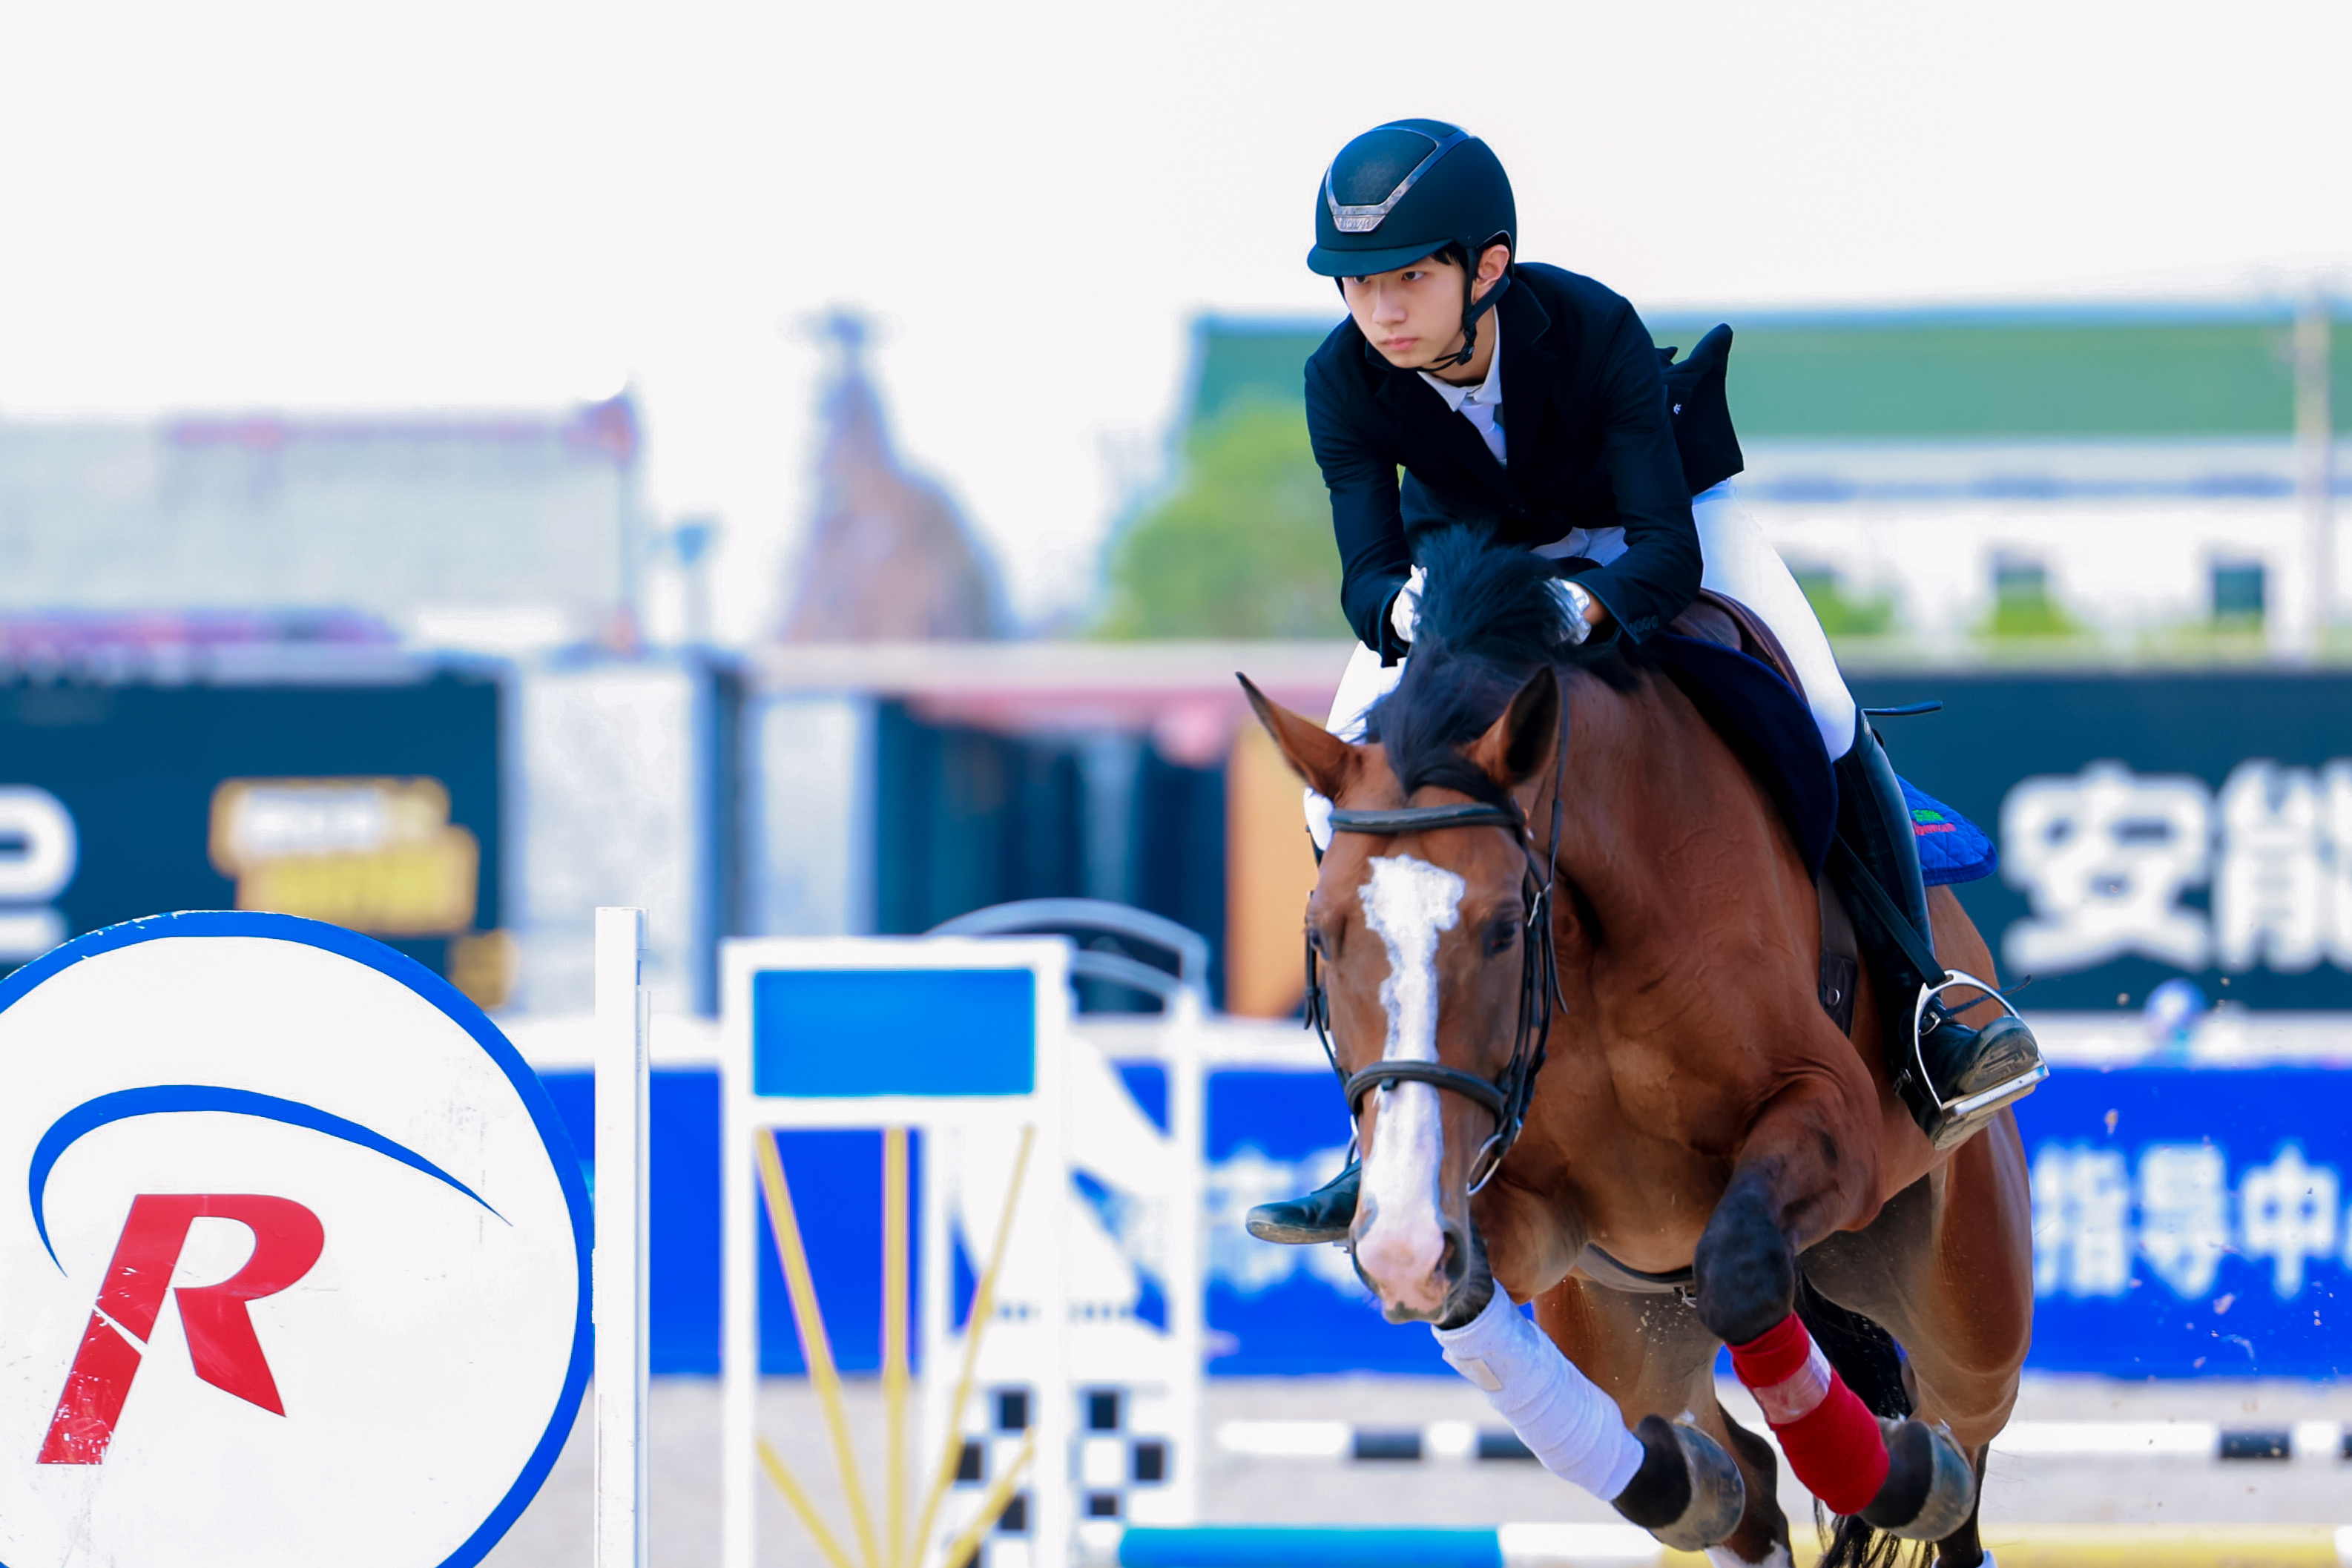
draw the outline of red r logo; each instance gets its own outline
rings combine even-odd
[[[207,1216],[232,1219],[247,1226],[256,1238],[253,1255],[235,1276],[220,1284],[176,1289],[181,1320],[196,1375],[213,1385],[271,1413],[284,1415],[280,1398],[246,1305],[285,1289],[307,1275],[323,1250],[323,1227],[313,1211],[288,1198],[258,1194],[141,1194],[135,1198],[37,1459],[40,1464],[96,1464],[102,1461],[194,1220]]]

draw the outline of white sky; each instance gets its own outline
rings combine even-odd
[[[964,500],[1033,616],[1085,597],[1099,538],[1138,460],[1157,451],[1181,383],[1189,318],[1202,309],[1335,314],[1329,286],[1304,271],[1316,181],[1338,144],[1384,118],[1454,118],[1495,144],[1517,184],[1525,254],[1593,274],[1644,304],[2252,293],[2352,261],[2352,5],[2073,4],[1475,4],[887,5],[300,3],[8,3],[0,8],[0,417],[174,408],[548,405],[635,384],[649,425],[652,497],[662,516],[720,514],[722,622],[747,637],[773,616],[792,533],[803,522],[814,350],[799,323],[836,300],[878,317],[883,384],[906,452]]]

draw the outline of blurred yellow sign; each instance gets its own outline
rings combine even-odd
[[[1237,1016],[1280,1017],[1297,1008],[1305,991],[1301,940],[1305,907],[1317,884],[1317,865],[1303,817],[1302,784],[1260,725],[1245,720],[1236,734],[1227,769],[1225,1009]]]
[[[354,778],[228,779],[215,789],[208,845],[215,868],[236,881],[236,907],[312,918],[379,937],[443,935],[470,931],[476,912],[480,846],[471,830],[450,823],[447,790],[435,778]]]

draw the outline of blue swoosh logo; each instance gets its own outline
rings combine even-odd
[[[63,1271],[46,1227],[45,1190],[52,1167],[74,1142],[98,1129],[127,1119],[153,1114],[211,1112],[247,1115],[318,1131],[383,1155],[447,1184],[503,1221],[503,1216],[464,1183],[421,1154],[360,1124],[303,1103],[252,1091],[206,1085],[160,1085],[119,1091],[97,1097],[65,1113],[46,1131],[36,1147],[28,1175],[28,1195],[37,1231],[47,1252]]]

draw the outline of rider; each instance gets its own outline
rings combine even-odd
[[[1560,562],[1556,589],[1573,640],[1648,637],[1674,622],[1704,585],[1738,601],[1767,624],[1794,664],[1838,781],[1840,837],[1872,885],[1846,894],[1891,1008],[1949,978],[1931,959],[1933,937],[1910,813],[1891,763],[1847,689],[1817,619],[1794,579],[1722,479],[1738,465],[1698,459],[1705,491],[1694,501],[1678,441],[1707,416],[1669,402],[1660,355],[1630,303],[1594,279],[1517,258],[1515,203],[1503,166],[1485,142],[1443,121],[1404,119],[1374,128],[1343,147],[1318,187],[1310,269],[1336,279],[1349,312],[1306,364],[1306,407],[1315,453],[1329,490],[1343,572],[1342,606],[1360,640],[1334,701],[1328,729],[1354,741],[1371,703],[1395,685],[1413,639],[1422,574],[1412,562],[1417,533],[1464,521]],[[1977,1030],[1959,1022],[1929,990],[1916,1028],[1890,1034],[1891,1053],[1914,1047],[1930,1081],[1924,1089],[1891,1061],[1914,1117],[1938,1145],[1955,1142],[2029,1086],[2041,1056],[2030,1031],[2011,1016]],[[1297,1243],[1344,1239],[1354,1214],[1358,1173],[1355,1165],[1307,1197],[1253,1209],[1248,1228],[1264,1239]],[[1307,811],[1318,854],[1329,845],[1329,802],[1309,791]],[[1719,357],[1687,402],[1721,394]],[[1718,357],[1729,337],[1719,330],[1703,348]]]

